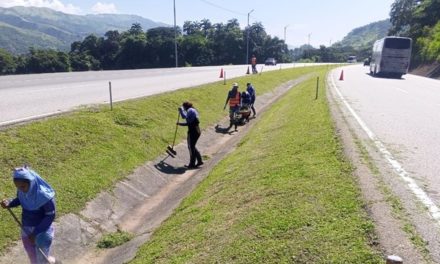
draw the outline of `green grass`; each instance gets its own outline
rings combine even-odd
[[[243,140],[237,149],[218,164],[208,176],[160,227],[140,250],[131,264],[144,263],[383,263],[383,259],[373,246],[373,225],[366,214],[360,192],[352,175],[352,166],[343,158],[342,147],[337,139],[329,112],[324,89],[320,90],[319,99],[314,101],[316,80],[312,79],[293,89],[270,109]],[[325,71],[320,71],[320,80],[325,80]]]
[[[384,181],[379,169],[374,163],[366,148],[358,138],[356,141],[356,145],[358,149],[361,154],[362,161],[366,164],[369,169],[374,177],[378,180],[379,189],[384,196],[386,201],[389,205],[391,207],[394,218],[400,221],[401,227],[400,227],[407,235],[413,245],[418,248],[423,257],[428,263],[430,262],[429,251],[427,247],[427,243],[418,233],[414,225],[410,220],[408,214],[400,200],[392,191]],[[354,132],[351,131],[352,134],[355,138]]]
[[[16,191],[11,180],[12,168],[27,163],[52,185],[56,191],[57,209],[58,216],[71,212],[77,212],[84,207],[85,203],[102,191],[111,189],[115,183],[125,177],[137,167],[165,152],[166,146],[171,143],[174,133],[178,107],[186,100],[192,101],[201,114],[201,126],[205,127],[228,115],[223,109],[225,98],[232,82],[238,82],[242,90],[247,82],[253,82],[259,95],[272,90],[280,84],[317,70],[316,66],[267,72],[260,75],[249,75],[240,79],[229,80],[229,85],[223,85],[223,81],[194,88],[182,90],[116,104],[111,112],[107,106],[89,108],[70,114],[0,131],[0,196],[13,197]],[[19,238],[19,231],[6,210],[0,210],[0,251]],[[186,134],[186,129],[179,129],[177,141],[183,140]]]
[[[107,248],[113,248],[123,244],[129,241],[133,238],[133,234],[131,234],[127,232],[119,230],[115,231],[117,232],[107,234],[103,236],[97,244],[97,247],[102,249]]]

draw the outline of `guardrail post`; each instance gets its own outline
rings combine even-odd
[[[112,88],[110,80],[109,83],[109,90],[110,100],[110,104],[111,110],[113,110],[112,99]]]
[[[315,100],[319,99],[318,98],[319,83],[319,77],[317,77],[316,91]]]

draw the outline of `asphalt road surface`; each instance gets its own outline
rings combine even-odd
[[[248,65],[238,65],[234,66],[213,66],[132,70],[60,73],[5,76],[0,76],[0,126],[55,114],[71,110],[84,105],[110,103],[109,88],[109,82],[111,82],[113,102],[130,99],[203,84],[223,80],[219,78],[221,69],[223,69],[227,79],[246,75]],[[312,64],[279,64],[275,66],[258,65],[257,69],[264,72],[284,68],[298,67]]]
[[[440,255],[438,251],[440,244],[438,233],[440,221],[440,179],[439,175],[440,169],[439,155],[440,151],[440,81],[408,74],[399,79],[381,78],[370,76],[368,67],[354,65],[341,68],[332,72],[332,79],[343,108],[347,109],[348,114],[364,136],[369,138],[371,144],[380,154],[383,164],[387,164],[391,172],[384,177],[395,177],[405,187],[398,190],[396,186],[390,186],[404,201],[409,199],[415,202],[414,210],[406,208],[416,228],[425,240],[429,242],[428,246],[435,259],[439,259]],[[343,80],[339,80],[343,71]]]

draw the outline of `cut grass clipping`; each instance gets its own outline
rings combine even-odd
[[[166,146],[172,143],[177,115],[177,108],[186,100],[192,101],[201,114],[201,127],[204,128],[215,123],[228,114],[223,108],[227,93],[233,82],[238,82],[242,90],[248,81],[255,85],[257,96],[268,92],[283,83],[317,70],[315,66],[266,72],[260,75],[249,75],[245,77],[229,80],[227,85],[223,85],[223,81],[196,87],[114,104],[113,112],[107,105],[84,109],[77,112],[0,131],[0,192],[7,197],[12,197],[17,193],[11,179],[12,168],[27,163],[52,185],[56,192],[57,216],[72,212],[77,212],[89,201],[102,191],[111,189],[115,183],[128,175],[137,167],[165,152]],[[19,232],[6,210],[0,210],[0,250],[3,251],[6,246],[19,238]],[[176,142],[184,140],[187,130],[179,127]],[[16,209],[18,214],[21,209]]]
[[[311,79],[290,90],[287,95],[269,109],[232,154],[219,163],[201,184],[183,202],[172,215],[153,235],[150,241],[142,246],[132,264],[157,263],[382,263],[383,259],[373,245],[373,226],[364,210],[356,180],[352,178],[352,168],[342,155],[342,147],[336,137],[325,97],[325,90],[321,89],[319,99],[314,101],[316,79]],[[325,80],[324,72],[320,71],[320,80]],[[321,81],[320,88],[325,84]]]
[[[97,247],[102,249],[109,248],[113,248],[121,245],[129,241],[133,238],[133,234],[131,234],[125,231],[117,230],[116,232],[107,234],[103,236],[99,242],[97,243]]]

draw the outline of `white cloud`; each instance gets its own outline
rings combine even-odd
[[[110,3],[109,4],[105,3],[97,2],[91,9],[93,13],[98,14],[111,14],[118,13],[117,9],[115,5],[116,4]]]
[[[58,0],[0,0],[0,7],[4,7],[7,8],[15,6],[36,7],[44,7],[48,8],[65,13],[74,14],[79,14],[81,13],[81,9],[71,4],[65,4]]]

